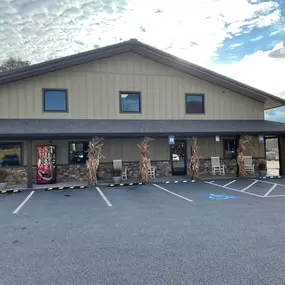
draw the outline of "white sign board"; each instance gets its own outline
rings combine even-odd
[[[169,136],[169,143],[170,145],[174,145],[175,143],[175,137],[173,136]]]

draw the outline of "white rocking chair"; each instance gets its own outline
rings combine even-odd
[[[225,175],[225,165],[223,164],[221,165],[220,161],[220,157],[211,157],[212,173],[212,175],[217,175],[215,174],[221,175]]]
[[[148,161],[148,166],[147,164],[148,168],[148,174],[149,178],[155,178],[155,173],[156,167],[153,167],[151,164],[151,162],[149,158]]]
[[[255,167],[253,163],[252,162],[252,156],[244,156],[244,163],[245,171],[253,174],[255,173]]]
[[[127,180],[128,179],[127,175],[127,171],[128,169],[126,166],[123,170],[122,161],[123,160],[113,160],[113,169],[116,170],[120,170],[121,172],[121,177],[123,180]]]

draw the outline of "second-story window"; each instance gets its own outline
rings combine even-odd
[[[68,112],[68,94],[67,89],[43,89],[43,108],[44,112]]]
[[[140,92],[122,92],[121,90],[120,95],[120,112],[123,113],[140,113],[141,111],[141,105]]]
[[[204,94],[186,94],[185,98],[186,100],[186,114],[204,114],[205,112],[205,108],[204,103],[205,105],[204,98]]]

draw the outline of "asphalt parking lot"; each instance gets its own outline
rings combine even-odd
[[[24,191],[20,193],[0,195],[0,235],[1,285],[24,284],[201,284],[284,284],[284,262],[285,252],[284,245],[285,225],[284,221],[285,183],[284,179],[260,181],[249,180],[230,180],[187,183],[155,184],[110,188],[106,187],[61,191]]]

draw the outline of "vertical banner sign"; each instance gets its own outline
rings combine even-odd
[[[215,141],[218,142],[220,141],[220,136],[215,136]]]
[[[264,136],[260,135],[259,136],[259,143],[264,143]]]
[[[169,145],[174,145],[175,143],[175,137],[173,136],[169,136]]]

